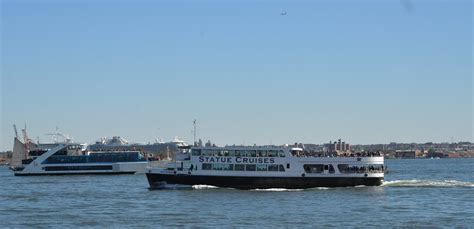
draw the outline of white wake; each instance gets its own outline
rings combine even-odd
[[[468,182],[453,180],[419,180],[413,179],[415,180],[405,180],[385,181],[383,182],[382,186],[389,187],[474,187],[474,182]]]
[[[267,189],[254,189],[251,191],[266,192],[291,192],[300,191],[304,191],[304,189],[294,189],[278,188],[271,188]]]
[[[211,189],[218,189],[219,187],[208,185],[193,185],[192,188],[196,190],[200,190]]]

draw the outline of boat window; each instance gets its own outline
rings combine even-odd
[[[268,150],[267,153],[267,157],[273,157],[273,151],[272,150]]]
[[[324,165],[324,170],[328,170],[329,169],[329,165]]]
[[[268,171],[274,171],[278,172],[279,170],[279,165],[269,165],[268,167]]]
[[[212,164],[208,163],[203,163],[202,166],[202,170],[211,170],[212,168]]]
[[[224,151],[222,150],[216,150],[215,149],[216,155],[221,157],[224,156]]]
[[[257,166],[257,171],[267,171],[267,165],[265,164],[257,164],[256,168]]]
[[[267,157],[267,151],[263,150],[259,150],[258,153],[258,157]]]
[[[217,154],[218,153],[214,150],[209,150],[210,152],[210,156],[216,156]]]
[[[330,164],[329,167],[329,173],[335,173],[335,170],[332,164]]]
[[[227,150],[227,151],[229,155],[227,155],[231,157],[235,156],[235,150]]]
[[[278,153],[279,151],[279,156],[281,157],[285,157],[285,154],[283,150],[279,150]]]
[[[349,165],[347,164],[338,164],[337,166],[339,171],[341,172],[339,173],[346,173],[348,172],[344,172],[348,169]]]
[[[56,156],[65,155],[63,156],[67,155],[67,150],[65,149],[63,149],[59,151],[55,153],[54,152],[54,156]]]
[[[235,171],[244,171],[245,169],[245,165],[243,164],[235,164],[234,169],[235,167]]]
[[[370,173],[379,173],[384,172],[385,168],[384,165],[376,164],[378,165],[368,165],[369,174]]]
[[[383,173],[385,168],[384,169],[384,165],[379,164],[375,165],[365,165],[353,166],[345,164],[340,164],[339,166],[338,164],[339,171],[342,173]]]
[[[256,171],[256,165],[252,164],[247,164],[246,167],[246,171]]]
[[[28,155],[34,157],[40,156],[48,151],[46,150],[33,150],[29,152]]]
[[[82,157],[88,157],[88,162],[123,162],[140,161],[145,160],[139,152],[122,152],[118,153],[97,153],[91,154],[88,156],[79,156]]]
[[[274,157],[278,156],[278,151],[272,150],[268,150],[268,157]]]
[[[57,156],[55,155],[50,157],[42,163],[45,164],[49,164],[70,163],[101,163],[105,162],[109,163],[116,162],[130,162],[145,161],[144,157],[138,152],[123,152],[119,153],[94,153],[88,156]]]
[[[34,159],[32,158],[27,158],[29,159],[24,159],[20,162],[22,162],[22,165],[27,165],[31,163]]]
[[[231,171],[234,170],[234,164],[223,164],[223,170]]]
[[[291,164],[287,163],[287,169],[290,169],[290,165]]]
[[[229,150],[229,155],[230,157],[234,157],[235,155],[235,150]]]
[[[256,157],[256,150],[247,150],[246,153],[246,157]]]
[[[269,165],[265,164],[229,164],[218,163],[214,164],[208,163],[203,163],[202,166],[202,170],[209,170],[230,171],[265,171],[276,172],[280,171],[281,172],[285,172],[285,170],[284,165],[278,164],[280,165],[273,164]]]
[[[305,164],[303,167],[306,173],[323,173],[324,169],[323,170],[324,166],[323,164]]]
[[[225,165],[226,164],[217,163],[215,164],[213,164],[212,167],[213,170],[223,170]]]
[[[216,154],[217,154],[215,150],[209,150],[209,156],[216,156]]]
[[[236,150],[235,151],[235,156],[237,157],[241,157],[245,156],[245,155],[244,151]]]
[[[212,154],[211,150],[206,149],[202,149],[202,151],[201,155],[204,156],[212,156]]]
[[[112,166],[47,166],[46,168],[45,166],[45,171],[73,171],[90,170],[112,170]]]
[[[201,154],[201,149],[192,149],[192,155],[195,156],[200,156]]]
[[[283,165],[279,165],[279,171],[281,172],[285,172],[285,169]]]

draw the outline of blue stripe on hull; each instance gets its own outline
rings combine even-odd
[[[135,174],[135,171],[131,171],[133,172],[96,172],[78,173],[15,173],[15,176],[58,176],[77,175],[120,175],[131,174]]]

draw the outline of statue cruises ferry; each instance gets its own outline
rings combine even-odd
[[[147,166],[147,162],[140,152],[136,151],[121,151],[99,152],[89,152],[84,149],[84,145],[73,143],[63,143],[54,145],[50,148],[39,147],[27,152],[27,158],[22,160],[20,165],[16,166],[13,170],[16,176],[39,175],[61,175],[84,174],[132,174],[138,172],[144,172]]]
[[[331,156],[310,154],[298,147],[279,147],[275,146],[263,147],[239,147],[234,146],[230,147],[195,147],[176,156],[176,160],[170,163],[164,168],[149,168],[146,173],[150,188],[165,188],[171,185],[205,185],[243,189],[267,189],[272,188],[303,189],[317,187],[334,187],[357,186],[363,185],[368,186],[377,186],[383,184],[385,168],[383,156],[377,153],[363,154],[346,154],[342,156]]]

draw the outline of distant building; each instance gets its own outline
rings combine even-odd
[[[8,151],[4,152],[0,152],[0,165],[4,165],[9,163],[12,155],[12,152],[11,151]]]
[[[410,159],[415,159],[416,157],[416,151],[414,150],[397,150],[395,153],[395,158]]]
[[[445,158],[450,156],[446,153],[438,152],[428,152],[428,155],[427,153],[426,157],[431,158]]]
[[[329,152],[337,152],[341,151],[345,152],[346,151],[350,151],[351,149],[351,148],[350,144],[341,141],[343,140],[339,139],[338,141],[334,141],[334,144],[331,140],[329,144],[326,145],[326,146]]]
[[[340,139],[337,140],[339,141],[333,141],[335,142],[330,141],[330,143],[325,145],[326,152],[331,153],[335,153],[339,154],[349,152],[351,151],[351,145],[348,143],[344,142]]]

